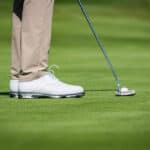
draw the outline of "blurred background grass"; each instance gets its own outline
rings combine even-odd
[[[99,51],[96,43],[75,0],[56,0],[53,28],[53,33],[52,46],[49,58],[49,64],[58,64],[61,69],[56,73],[59,78],[70,83],[83,85],[87,91],[86,97],[79,99],[46,100],[42,99],[38,100],[22,100],[10,99],[7,94],[9,90],[9,78],[11,39],[11,24],[12,0],[1,0],[0,3],[0,149],[7,150],[25,150],[27,149],[46,150],[50,149],[55,150],[64,150],[68,149],[75,150],[100,150],[150,150],[150,145],[149,141],[150,137],[150,82],[150,62],[150,0],[84,0],[87,9],[94,23],[97,30],[100,35],[108,53],[123,83],[137,90],[137,96],[133,97],[114,97],[114,81],[102,54]]]

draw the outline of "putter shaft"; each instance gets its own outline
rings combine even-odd
[[[110,69],[111,69],[113,75],[117,83],[117,87],[119,91],[121,89],[121,85],[120,80],[116,72],[116,71],[113,66],[107,54],[105,49],[104,48],[99,36],[98,35],[94,27],[93,23],[88,14],[82,2],[80,1],[82,0],[77,0],[80,7],[84,16],[87,21],[92,32],[96,40],[98,45],[102,52],[108,64]]]

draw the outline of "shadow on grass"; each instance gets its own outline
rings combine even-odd
[[[86,92],[108,92],[117,91],[115,89],[87,89]],[[8,92],[0,92],[0,96],[10,96],[10,93]]]
[[[9,92],[0,92],[0,96],[9,96]]]
[[[116,91],[116,89],[87,89],[86,92],[109,92]]]

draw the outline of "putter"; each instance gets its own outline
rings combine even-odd
[[[136,94],[135,90],[129,90],[129,89],[125,87],[121,87],[121,83],[119,78],[114,67],[113,66],[106,52],[105,48],[104,48],[100,38],[97,33],[94,27],[94,25],[85,8],[81,0],[77,0],[78,3],[84,16],[87,21],[90,28],[95,38],[97,43],[105,58],[106,62],[107,62],[110,69],[114,77],[117,84],[117,89],[115,93],[116,96],[134,96]]]

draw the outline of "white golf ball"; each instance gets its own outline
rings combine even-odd
[[[127,92],[128,90],[128,88],[124,87],[122,89],[121,87],[121,92]]]

